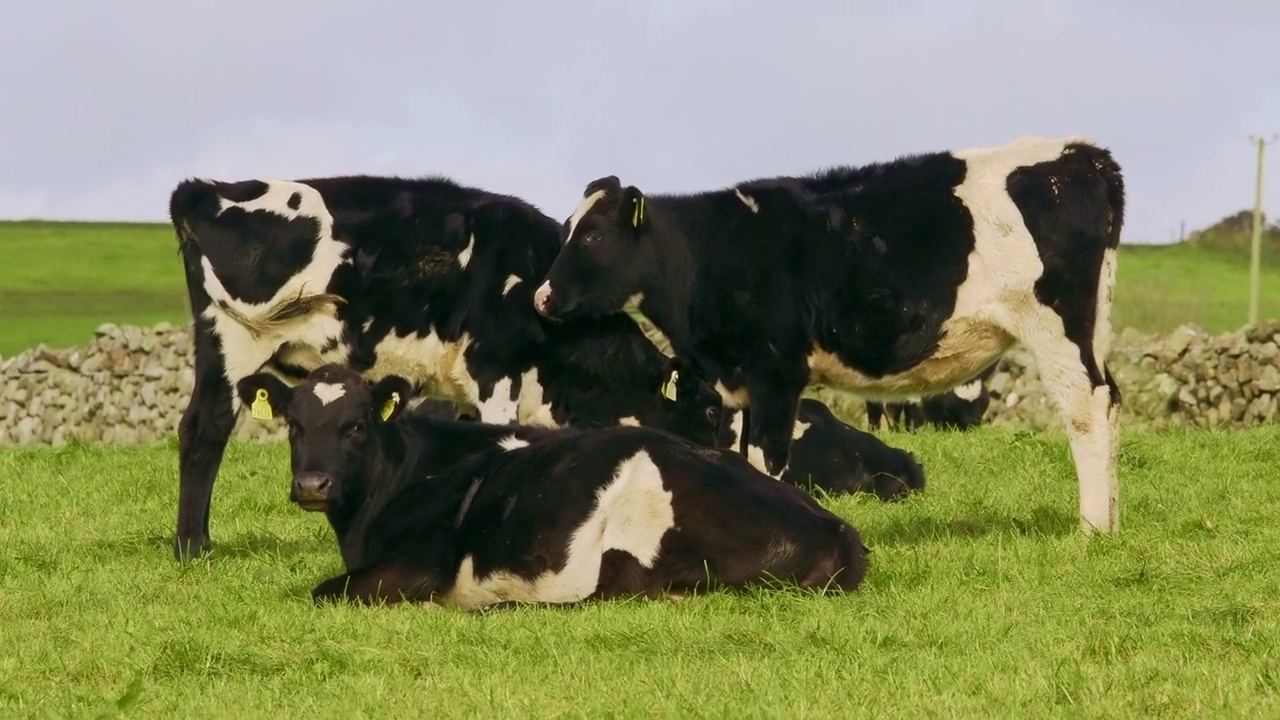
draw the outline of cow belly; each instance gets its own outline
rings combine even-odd
[[[869,399],[891,401],[943,393],[971,379],[1002,355],[1014,344],[1015,338],[999,324],[979,319],[955,318],[944,324],[942,337],[935,354],[905,371],[877,377],[869,376],[846,364],[834,353],[816,345],[809,358],[811,382],[845,390]]]

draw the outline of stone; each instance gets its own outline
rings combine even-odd
[[[1280,369],[1273,364],[1267,364],[1259,370],[1257,383],[1258,389],[1264,392],[1274,392],[1280,389]]]

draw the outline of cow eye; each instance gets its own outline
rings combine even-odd
[[[713,422],[717,422],[719,415],[719,409],[715,407],[709,407],[705,410],[705,414],[708,421]]]
[[[363,420],[357,421],[349,426],[347,432],[347,436],[350,437],[356,436],[362,433],[365,428],[365,424]]]
[[[593,231],[586,234],[583,239],[584,244],[591,244],[601,239],[601,234],[597,231]]]

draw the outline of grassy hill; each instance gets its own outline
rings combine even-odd
[[[58,348],[85,343],[99,324],[109,322],[149,325],[160,321],[185,322],[189,319],[183,278],[172,228],[164,224],[29,222],[0,222],[0,335],[0,356],[9,356],[41,342]],[[1246,320],[1248,295],[1248,253],[1237,234],[1222,233],[1173,247],[1125,246],[1121,252],[1114,327],[1156,331],[1192,321],[1215,333],[1236,328]],[[1280,257],[1280,243],[1268,243],[1264,268],[1261,313],[1263,317],[1280,317]]]

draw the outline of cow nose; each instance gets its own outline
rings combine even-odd
[[[321,472],[306,472],[295,475],[292,491],[292,500],[307,509],[321,509],[328,503],[333,483],[331,475]]]
[[[551,296],[551,286],[548,279],[537,289],[534,295],[534,305],[536,310],[541,314],[546,315],[547,311],[547,306]]]

